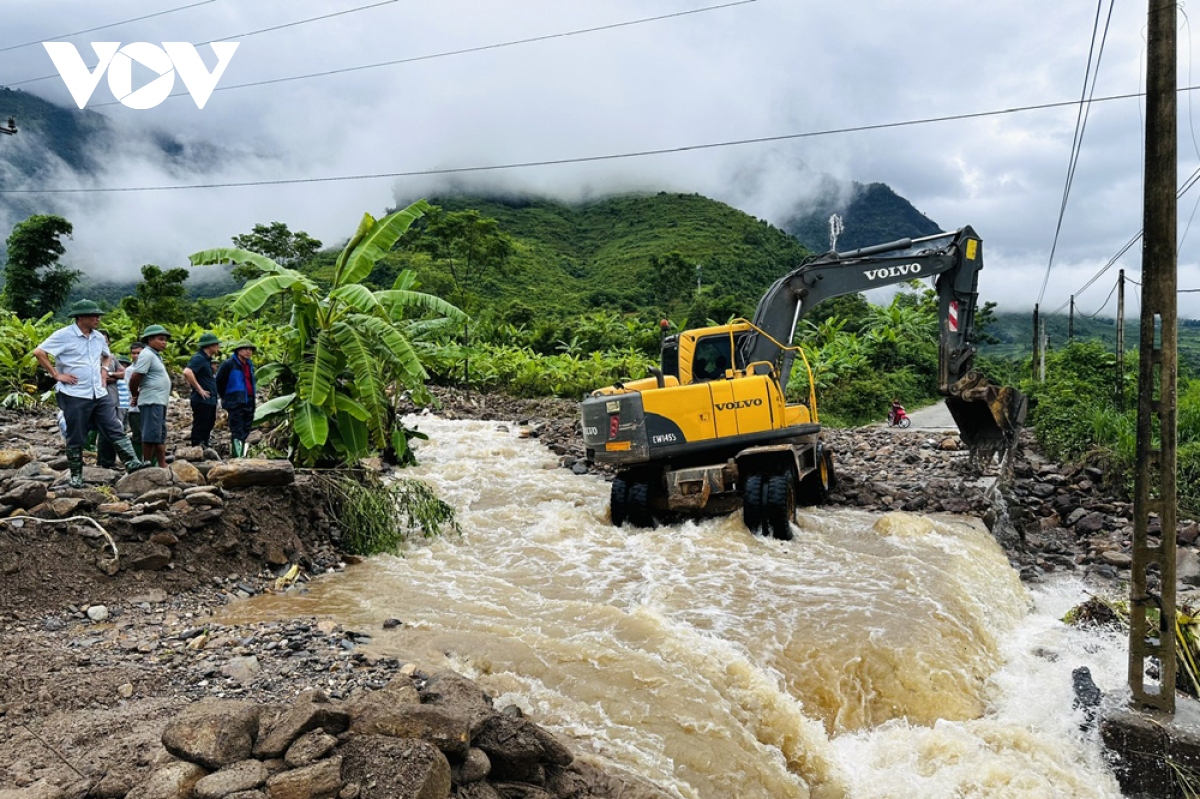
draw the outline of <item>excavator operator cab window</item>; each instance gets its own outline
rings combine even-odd
[[[737,362],[739,369],[744,368],[744,363],[732,353],[730,337],[726,334],[704,337],[697,341],[694,352],[692,373],[694,382],[723,379],[731,363]],[[734,350],[740,343],[742,334],[734,338]]]
[[[663,340],[661,352],[661,370],[664,376],[669,375],[679,379],[679,347],[678,336],[670,336]]]

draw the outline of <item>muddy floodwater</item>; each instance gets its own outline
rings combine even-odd
[[[231,608],[231,621],[318,615],[373,634],[372,651],[413,659],[426,668],[448,666],[482,683],[501,705],[514,704],[568,741],[581,757],[619,765],[687,799],[811,797],[962,799],[969,797],[1120,797],[1094,733],[1083,733],[1072,705],[1071,670],[1086,664],[1101,688],[1119,693],[1124,683],[1124,641],[1068,629],[1057,620],[1084,597],[1082,585],[1069,579],[1030,589],[1022,585],[984,526],[972,519],[832,510],[802,511],[790,543],[752,537],[737,516],[646,531],[613,528],[606,519],[609,485],[597,477],[572,475],[514,425],[411,418],[431,439],[420,446],[421,465],[405,474],[429,482],[459,513],[463,535],[415,545],[402,557],[383,556],[311,584],[307,592],[261,597]],[[380,625],[390,617],[404,624],[386,632]]]

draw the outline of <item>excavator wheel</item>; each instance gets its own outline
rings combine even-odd
[[[652,528],[656,526],[656,522],[651,504],[653,496],[651,483],[643,477],[629,483],[628,490],[628,520],[633,526],[641,528]]]
[[[754,535],[758,534],[763,525],[764,503],[764,495],[763,488],[765,481],[763,475],[757,473],[747,476],[743,490],[743,519],[749,531]]]
[[[799,504],[808,506],[826,504],[828,497],[828,493],[836,486],[836,478],[834,470],[832,455],[828,450],[822,449],[818,457],[817,468],[801,481],[798,498]]]
[[[628,517],[628,496],[629,484],[623,473],[612,480],[610,504],[611,508],[611,519],[613,526],[620,527]]]
[[[789,524],[795,516],[796,502],[796,484],[792,473],[789,469],[771,476],[766,486],[764,507],[765,529],[770,535],[779,540],[790,541],[794,537]]]

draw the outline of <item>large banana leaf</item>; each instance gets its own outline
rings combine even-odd
[[[263,307],[272,297],[281,292],[286,291],[299,283],[307,288],[316,288],[308,279],[297,273],[286,270],[283,272],[265,276],[249,284],[238,293],[231,309],[236,314],[243,316],[249,316]]]
[[[324,445],[328,438],[329,430],[329,419],[325,412],[320,408],[307,401],[301,400],[295,404],[293,419],[293,427],[303,446],[307,449],[315,449]]]
[[[295,393],[277,397],[257,406],[254,418],[254,422],[258,422],[270,416],[287,410],[295,398]]]
[[[351,307],[355,311],[361,313],[371,313],[381,306],[371,290],[359,283],[351,283],[340,287],[330,292],[329,297],[340,301]]]
[[[371,449],[369,432],[366,424],[348,413],[338,412],[336,416],[337,429],[343,443],[347,449],[350,461],[355,461],[370,453]]]
[[[384,446],[386,418],[385,408],[386,402],[385,385],[379,375],[376,359],[367,342],[354,326],[343,321],[334,324],[331,331],[353,376],[352,381],[359,400],[368,413],[368,427],[377,446]]]
[[[257,367],[255,374],[256,383],[260,386],[266,386],[279,377],[284,371],[283,364],[277,363],[270,363]]]
[[[398,290],[394,289],[374,292],[374,297],[378,303],[384,307],[390,319],[397,320],[402,318],[404,311],[410,308],[425,311],[431,311],[443,316],[459,321],[466,319],[467,315],[457,307],[441,298],[429,294],[407,290]]]
[[[430,209],[429,204],[423,200],[418,200],[406,208],[391,214],[375,223],[363,238],[351,248],[344,270],[335,275],[334,286],[338,287],[361,281],[369,275],[376,262],[385,256],[414,222]]]
[[[336,262],[332,286],[336,288],[353,281],[346,280],[344,276],[348,262],[354,250],[365,238],[377,222],[374,217],[368,213],[364,213],[363,217],[356,231],[339,255]]]
[[[354,315],[347,320],[367,333],[374,339],[375,345],[372,350],[375,355],[389,365],[406,387],[411,388],[423,383],[427,379],[428,375],[410,342],[389,323],[376,317],[361,315]]]
[[[362,422],[367,422],[370,418],[370,414],[366,408],[359,402],[353,398],[339,391],[335,391],[333,398],[336,409],[341,413],[345,413]]]
[[[297,389],[299,396],[317,406],[324,406],[334,388],[337,377],[338,361],[334,343],[328,331],[323,330],[318,333],[314,346],[312,361],[306,361],[300,368]]]
[[[188,256],[191,266],[198,266],[224,264],[251,264],[266,274],[276,274],[285,269],[273,260],[260,254],[245,250],[234,248],[225,247],[201,251]]]

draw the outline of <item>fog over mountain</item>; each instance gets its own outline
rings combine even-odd
[[[239,49],[203,111],[185,94],[146,111],[115,104],[104,79],[88,104],[113,133],[89,138],[83,173],[64,154],[46,155],[36,118],[19,120],[21,135],[0,137],[0,178],[4,189],[118,188],[285,180],[528,164],[735,142],[747,143],[617,159],[395,178],[175,191],[2,195],[4,229],[30,209],[60,211],[77,226],[69,251],[72,263],[94,275],[134,278],[141,263],[180,264],[193,250],[220,245],[259,222],[282,220],[331,244],[351,233],[362,211],[380,212],[400,199],[461,189],[473,192],[531,192],[569,200],[630,191],[698,191],[781,225],[812,210],[825,174],[847,185],[885,183],[943,228],[972,224],[985,239],[988,259],[980,290],[1009,310],[1029,309],[1040,293],[1055,232],[1078,114],[1073,106],[895,127],[875,126],[1079,99],[1092,45],[1095,8],[1018,1],[983,5],[941,0],[903,6],[856,0],[834,6],[759,0],[638,24],[604,27],[718,5],[678,0],[490,3],[464,0],[427,4],[357,0],[238,3],[216,1],[67,39],[91,60],[90,41],[238,41]],[[1093,104],[1043,303],[1051,311],[1102,267],[1141,227],[1142,102],[1135,98]],[[164,1],[7,0],[0,44],[0,83],[75,108],[40,41],[66,33],[181,7]],[[1096,98],[1140,92],[1144,86],[1144,7],[1114,8],[1095,87]],[[1189,194],[1180,203],[1180,286],[1200,288],[1200,232],[1188,229],[1197,198]],[[1180,181],[1200,163],[1188,93],[1181,96]],[[1084,313],[1099,310],[1116,274],[1116,266],[1078,299]],[[1186,86],[1195,44],[1181,14],[1180,86]],[[407,63],[298,80],[278,79],[406,59]],[[1180,313],[1200,317],[1200,294],[1183,294]],[[344,11],[339,16],[247,36],[250,32]],[[1136,247],[1119,264],[1136,277],[1141,253]],[[32,174],[11,168],[20,157],[40,160]],[[135,67],[135,88],[154,74]]]

